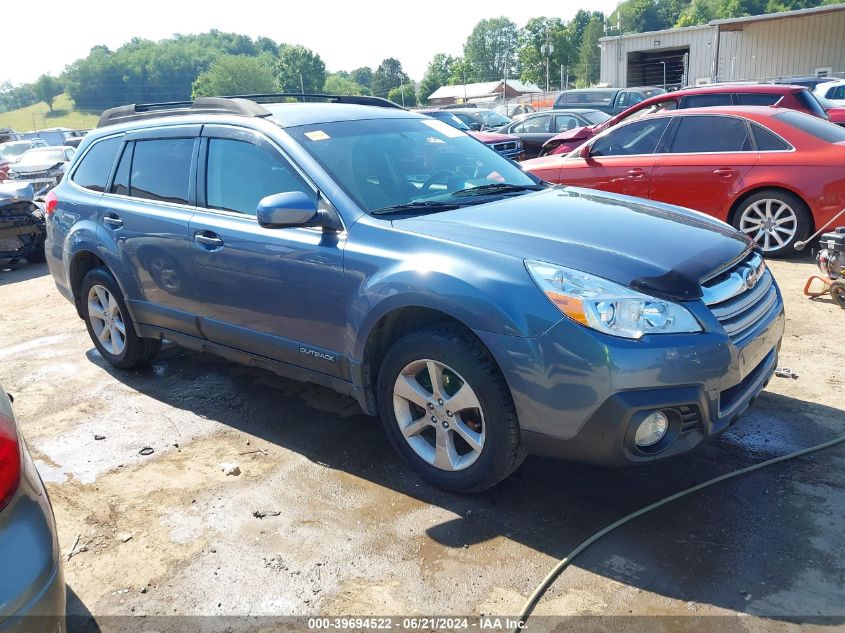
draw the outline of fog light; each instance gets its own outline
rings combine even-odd
[[[652,446],[661,440],[667,432],[669,424],[667,416],[661,411],[655,411],[649,415],[641,422],[636,431],[635,438],[636,445],[640,447],[648,447]]]

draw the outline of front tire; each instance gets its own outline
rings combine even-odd
[[[792,253],[796,242],[807,238],[810,233],[810,211],[806,204],[797,196],[781,190],[768,189],[760,191],[744,199],[739,206],[734,216],[733,226],[750,237],[760,247],[765,257],[781,257]]]
[[[517,417],[509,389],[494,361],[480,344],[458,329],[446,326],[427,328],[407,335],[394,344],[384,357],[379,373],[377,391],[380,415],[389,441],[422,478],[441,488],[460,493],[479,492],[494,486],[513,472],[524,458]]]
[[[157,339],[141,338],[135,332],[134,324],[125,303],[121,290],[111,273],[106,268],[94,268],[83,278],[80,297],[82,315],[91,338],[100,355],[113,366],[123,369],[133,368],[146,363],[154,357],[161,347],[161,341]]]

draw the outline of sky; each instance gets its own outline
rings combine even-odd
[[[113,50],[135,37],[158,40],[177,34],[199,33],[214,29],[257,37],[263,35],[281,43],[300,44],[320,54],[329,71],[350,70],[362,66],[376,67],[385,57],[397,57],[412,79],[421,80],[428,63],[435,53],[461,54],[463,44],[477,22],[484,18],[506,16],[521,28],[529,18],[545,15],[568,20],[580,9],[612,12],[618,0],[561,0],[540,3],[515,0],[486,0],[478,2],[360,0],[356,2],[339,0],[248,0],[242,3],[210,0],[200,3],[187,0],[146,0],[140,3],[124,3],[111,0],[61,0],[45,4],[35,2],[4,2],[3,23],[11,25],[37,25],[37,28],[4,28],[0,43],[6,54],[0,69],[0,82],[24,83],[33,81],[43,73],[60,74],[66,65],[87,54],[93,46],[102,44]]]

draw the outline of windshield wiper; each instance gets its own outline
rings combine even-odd
[[[376,216],[406,214],[420,212],[435,212],[453,210],[458,208],[462,205],[452,202],[441,202],[428,200],[430,201],[419,201],[390,206],[374,210],[370,214]]]
[[[493,183],[464,189],[452,193],[451,197],[461,197],[481,195],[490,195],[522,192],[527,191],[537,191],[546,188],[541,184],[521,185],[502,183]]]

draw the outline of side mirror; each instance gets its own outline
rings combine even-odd
[[[469,126],[470,130],[475,131],[480,131],[482,130],[482,126],[480,123],[474,122],[469,124]]]
[[[316,201],[303,192],[295,191],[273,194],[265,197],[260,200],[257,207],[257,218],[259,225],[265,228],[283,228],[309,226],[313,226],[319,223],[320,218]]]
[[[587,160],[591,157],[591,148],[589,144],[583,144],[579,150],[578,156],[584,159]]]

